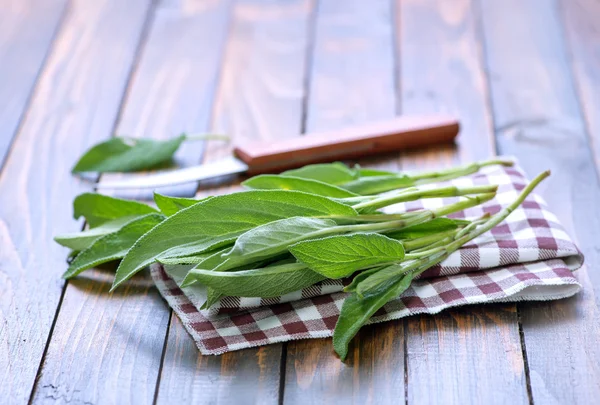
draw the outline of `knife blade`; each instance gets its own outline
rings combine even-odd
[[[225,159],[192,167],[163,171],[156,173],[147,173],[128,175],[123,179],[112,181],[102,181],[96,184],[97,188],[108,189],[154,188],[204,180],[211,178],[240,173],[256,174],[265,173],[274,173],[308,164],[331,162],[337,160],[354,158],[443,143],[451,143],[459,132],[459,123],[455,118],[443,115],[425,115],[423,116],[402,116],[391,120],[332,131],[312,134],[276,141],[241,143],[234,147],[234,155]]]

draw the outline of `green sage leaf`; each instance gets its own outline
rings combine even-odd
[[[76,252],[84,250],[90,246],[94,241],[103,236],[114,232],[122,228],[122,227],[133,219],[138,218],[139,216],[132,215],[134,216],[128,216],[122,217],[106,222],[101,225],[91,229],[80,232],[54,236],[54,240],[61,245],[69,248]]]
[[[157,261],[164,265],[196,265],[201,263],[209,257],[215,253],[213,252],[204,253],[200,254],[186,256],[172,257],[158,258]]]
[[[94,228],[104,223],[121,217],[154,213],[158,212],[156,209],[140,202],[116,198],[96,193],[83,193],[75,198],[73,204],[74,214],[74,218],[77,219],[83,216],[90,227]]]
[[[215,268],[215,270],[223,271],[264,259],[277,256],[287,252],[289,246],[300,241],[316,237],[326,229],[337,227],[335,220],[301,217],[292,217],[271,222],[252,229],[239,236],[231,250],[222,256],[222,263]]]
[[[355,179],[359,176],[356,171],[339,162],[333,162],[335,163],[321,164],[316,164],[308,165],[298,169],[290,170],[280,173],[283,175],[315,180],[334,185],[342,185]]]
[[[105,235],[97,239],[87,248],[81,251],[70,264],[68,270],[63,274],[63,278],[68,279],[73,277],[85,270],[110,261],[119,259],[124,257],[127,252],[141,236],[164,220],[164,216],[160,214],[154,213],[135,218],[130,221],[114,232]]]
[[[72,170],[73,173],[88,172],[129,172],[149,169],[171,160],[174,154],[180,146],[186,139],[186,135],[181,135],[172,139],[162,141],[158,140],[140,138],[120,137],[114,137],[104,142],[97,144],[90,149],[81,157]]]
[[[358,172],[359,176],[359,177],[378,176],[397,175],[399,174],[395,172],[376,169],[370,168],[365,168],[359,167],[361,166],[357,164],[354,166],[354,170]]]
[[[339,187],[316,180],[312,179],[296,177],[288,175],[261,175],[250,178],[241,184],[252,189],[272,189],[295,190],[329,197],[338,198],[354,197],[356,194]]]
[[[300,262],[304,263],[313,270],[331,279],[337,279],[346,277],[361,269],[380,264],[401,261],[404,257],[405,252],[401,242],[376,233],[358,233],[347,235],[339,235],[318,239],[303,241],[291,246],[289,250]]]
[[[350,284],[343,288],[343,292],[354,292],[359,284],[361,282],[380,270],[388,266],[380,266],[378,267],[374,267],[370,269],[362,271],[355,275],[352,280]]]
[[[245,297],[276,297],[305,288],[325,279],[325,277],[308,269],[304,264],[294,263],[257,269],[231,272],[223,272],[195,269],[189,270],[188,277],[192,277],[202,284],[213,289],[222,295]]]
[[[154,193],[154,200],[157,206],[162,213],[167,216],[170,216],[185,208],[186,208],[206,199],[212,197],[207,197],[203,199],[186,198],[166,196],[158,193]]]
[[[377,194],[397,189],[409,187],[414,185],[414,181],[408,176],[396,174],[390,175],[377,175],[361,177],[359,178],[343,184],[340,187],[357,194],[362,195],[370,195]]]
[[[372,274],[360,281],[356,287],[355,291],[360,298],[377,291],[391,279],[395,280],[402,276],[406,271],[405,267],[395,264],[394,265],[388,266]]]
[[[169,217],[138,240],[122,261],[117,271],[113,289],[129,278],[138,271],[162,257],[187,256],[204,252],[230,243],[243,233],[259,225],[285,218],[297,216],[357,215],[356,211],[350,207],[327,198],[297,191],[271,190],[255,190],[213,197],[184,209]]]
[[[339,317],[334,330],[333,337],[333,345],[335,351],[343,361],[347,357],[349,343],[359,330],[371,317],[374,314],[389,301],[398,297],[409,287],[412,280],[412,275],[408,274],[397,280],[392,280],[375,293],[361,299],[356,293],[350,294],[345,300],[342,306]]]

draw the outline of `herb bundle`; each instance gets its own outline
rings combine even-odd
[[[56,241],[72,250],[73,259],[64,277],[70,278],[87,269],[109,261],[121,260],[116,273],[113,290],[149,264],[160,262],[166,265],[185,265],[188,270],[182,288],[197,282],[207,287],[207,299],[203,308],[212,307],[222,296],[257,297],[274,297],[305,288],[326,279],[352,278],[344,290],[349,293],[343,304],[333,337],[335,351],[344,359],[351,339],[379,308],[405,291],[415,277],[442,261],[462,246],[502,222],[550,172],[541,173],[524,189],[515,201],[496,214],[470,220],[449,219],[448,215],[481,204],[495,197],[497,185],[421,187],[429,183],[436,183],[471,174],[488,165],[512,165],[511,161],[492,160],[435,172],[408,174],[346,166],[340,163],[311,165],[277,175],[262,175],[251,178],[242,184],[250,190],[198,200],[155,195],[156,209],[144,204],[90,193],[78,196],[74,203],[75,218],[84,217],[90,228],[80,233],[57,236]],[[437,208],[391,214],[383,213],[381,209],[397,203],[423,199],[457,196],[458,201]]]

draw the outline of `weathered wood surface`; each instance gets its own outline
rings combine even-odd
[[[301,130],[304,89],[306,52],[310,17],[313,4],[306,0],[277,1],[255,0],[240,0],[231,9],[228,41],[224,52],[218,87],[215,99],[211,131],[232,134],[234,138],[277,139],[288,136],[299,136]],[[201,355],[177,318],[172,317],[160,385],[158,389],[158,403],[215,403],[238,404],[248,403],[275,404],[279,403],[280,363],[285,345],[278,344],[227,353],[218,357]],[[207,146],[206,162],[218,159],[231,153],[231,145],[214,142]],[[200,196],[212,195],[240,188],[235,181],[224,187],[215,188],[218,182],[210,181],[200,186]]]
[[[399,104],[404,114],[435,112],[447,112],[458,116],[462,122],[459,148],[443,147],[405,154],[400,159],[403,168],[422,170],[476,160],[482,160],[494,155],[493,134],[486,79],[481,58],[476,16],[476,3],[469,0],[412,0],[397,2],[398,44],[400,85]],[[525,370],[521,348],[516,308],[515,304],[506,304],[445,311],[434,316],[424,315],[407,318],[406,352],[407,376],[407,400],[409,404],[436,404],[443,398],[450,403],[528,404]]]
[[[600,163],[600,92],[596,91],[600,86],[600,3],[592,0],[560,0],[559,5],[562,16],[563,29],[567,38],[566,47],[571,66],[577,93],[586,124],[596,168]]]
[[[152,284],[148,275],[138,277],[123,290],[108,294],[112,280],[100,271],[88,271],[88,277],[78,278],[68,284],[62,304],[65,308],[60,313],[55,327],[56,337],[51,342],[34,402],[42,402],[47,394],[47,386],[73,400],[95,402],[100,398],[107,402],[120,403],[147,403],[153,401],[161,367],[162,355],[169,324],[170,310]],[[116,133],[139,137],[164,138],[184,132],[194,133],[205,132],[210,115],[212,98],[221,61],[220,47],[203,45],[212,52],[194,53],[199,38],[211,45],[224,39],[228,14],[228,2],[218,2],[208,7],[190,2],[179,4],[163,0],[156,5],[152,18],[152,26],[138,49],[138,62],[121,110]],[[201,142],[184,146],[176,158],[185,165],[198,164],[203,149]],[[192,184],[168,189],[169,194],[193,196],[196,187]],[[126,196],[147,199],[152,195],[147,191],[129,191]],[[101,394],[117,384],[120,388],[112,398]],[[86,347],[103,346],[103,351],[88,352]],[[84,329],[103,331],[101,333],[79,334]],[[64,353],[69,353],[69,362],[64,361]]]
[[[75,232],[81,225],[72,220],[69,207],[74,196],[89,187],[68,174],[72,163],[84,148],[104,138],[111,132],[148,8],[147,1],[118,2],[100,1],[92,3],[77,1],[71,5],[40,78],[31,103],[0,177],[0,191],[3,196],[10,196],[11,201],[6,200],[0,205],[1,285],[2,316],[0,338],[1,397],[14,399],[16,403],[25,402],[29,398],[62,294],[64,282],[60,277],[65,267],[65,249],[53,243],[52,237],[58,230]],[[63,396],[49,385],[48,398]],[[90,333],[79,329],[78,333]]]
[[[3,403],[321,403],[329,400],[360,403],[594,403],[600,394],[600,315],[598,295],[600,255],[595,247],[600,217],[594,203],[600,199],[597,164],[599,160],[598,71],[600,6],[594,0],[506,0],[388,0],[339,2],[332,0],[101,0],[0,0],[0,196],[0,307],[0,397]],[[587,268],[578,273],[585,290],[577,297],[559,302],[471,307],[366,327],[356,337],[347,363],[338,362],[328,339],[299,341],[213,356],[201,356],[177,318],[173,316],[145,274],[114,294],[108,295],[111,273],[101,270],[89,271],[68,284],[61,280],[66,252],[52,241],[53,234],[81,229],[70,213],[71,198],[91,187],[69,175],[70,166],[85,148],[116,133],[161,138],[187,132],[226,132],[242,138],[271,139],[405,114],[435,111],[453,112],[460,117],[463,129],[457,149],[444,147],[360,161],[365,164],[391,168],[437,167],[486,157],[496,152],[516,155],[530,175],[551,167],[554,175],[541,190],[587,257]],[[229,144],[188,144],[176,157],[187,164],[213,160],[230,153]],[[214,181],[201,184],[199,195],[222,193],[237,188]],[[197,187],[190,185],[167,190],[170,194],[192,195]],[[147,199],[148,193],[130,195]]]
[[[7,0],[0,4],[0,149],[0,169],[20,122],[26,110],[39,74],[42,69],[53,39],[60,25],[61,18],[64,14],[67,0]]]
[[[527,173],[532,176],[546,169],[552,169],[552,176],[540,190],[550,207],[577,242],[586,257],[586,266],[578,272],[578,277],[583,286],[583,291],[573,298],[556,302],[519,304],[531,385],[533,403],[596,403],[600,394],[600,349],[597,343],[600,338],[600,312],[598,296],[600,289],[598,237],[600,226],[600,212],[596,204],[600,199],[600,189],[580,101],[575,88],[566,40],[558,8],[554,2],[510,0],[501,2],[483,1],[481,19],[485,41],[485,56],[490,77],[490,86],[499,152],[517,156]]]
[[[314,21],[313,46],[306,103],[306,131],[328,130],[379,119],[388,119],[394,116],[396,107],[393,42],[392,1],[380,0],[368,2],[357,0],[342,2],[326,0],[320,2]],[[404,358],[402,321],[395,321],[383,326],[365,327],[355,338],[345,363],[341,363],[333,351],[331,339],[315,339],[288,342],[287,347],[286,369],[283,402],[293,404],[342,402],[347,403],[377,403],[394,401],[404,397]]]

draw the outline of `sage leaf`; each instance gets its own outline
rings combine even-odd
[[[227,272],[219,272],[196,269],[189,270],[188,277],[192,277],[202,284],[211,288],[222,295],[245,297],[276,297],[305,288],[325,279],[325,277],[308,269],[304,264],[294,263],[250,270]]]
[[[90,227],[93,228],[109,221],[125,216],[149,214],[158,212],[156,209],[140,202],[116,198],[96,193],[83,193],[75,198],[73,204],[74,214],[74,218],[77,219],[83,216]]]
[[[211,256],[215,252],[208,252],[210,253],[205,253],[193,255],[176,257],[172,257],[158,258],[157,261],[164,265],[196,265],[201,263]]]
[[[283,175],[315,180],[334,185],[339,185],[347,183],[357,178],[358,176],[357,172],[340,162],[333,162],[335,163],[323,164],[316,164],[308,165],[298,169],[290,170],[280,173]]]
[[[207,257],[203,260],[197,263],[198,264],[194,267],[198,269],[213,270],[220,265],[222,265],[227,259],[222,256],[229,251],[230,251],[231,247],[230,245],[219,249],[215,251],[210,252]]]
[[[370,269],[362,271],[354,276],[350,284],[343,288],[343,292],[354,292],[361,281],[365,280],[373,274],[388,266],[380,266],[378,267],[374,267]]]
[[[256,262],[267,259],[275,259],[286,253],[289,246],[297,241],[312,237],[319,232],[337,226],[335,221],[324,219],[297,217],[292,217],[264,224],[248,231],[240,236],[233,247],[226,254],[217,253],[212,255],[194,268],[217,271],[225,271],[233,269],[239,270],[241,266],[253,264],[257,266]],[[207,300],[202,308],[208,308],[218,301],[222,295],[208,287],[207,292]],[[192,284],[195,280],[191,275],[184,280],[184,287]]]
[[[122,226],[139,216],[128,216],[122,217],[106,222],[99,226],[91,229],[80,232],[54,236],[54,240],[61,245],[69,248],[76,252],[81,251],[89,247],[94,241],[103,236],[114,232],[123,227]]]
[[[154,213],[134,218],[117,230],[109,234],[107,234],[97,239],[87,248],[81,251],[70,264],[68,270],[63,274],[63,278],[68,279],[73,277],[85,270],[110,261],[119,259],[124,257],[126,253],[135,243],[141,236],[158,224],[163,221],[164,216],[160,214]]]
[[[405,188],[414,185],[414,181],[408,176],[396,174],[390,175],[377,175],[361,177],[339,186],[356,194],[363,195],[370,195],[377,194],[401,188]]]
[[[239,236],[231,250],[222,256],[224,262],[214,269],[221,271],[226,270],[259,260],[279,255],[283,253],[287,252],[289,246],[306,239],[316,237],[325,230],[333,228],[338,225],[335,221],[327,219],[300,217],[292,217],[271,222],[252,229]]]
[[[357,194],[336,186],[312,179],[296,177],[288,175],[260,175],[250,178],[242,183],[243,186],[253,189],[273,189],[296,190],[329,197],[340,198],[352,197],[357,196]]]
[[[331,279],[339,279],[350,275],[358,270],[380,264],[401,261],[404,257],[405,252],[401,242],[376,233],[356,233],[358,234],[340,235],[304,241],[291,246],[288,250],[299,260],[313,270]]]
[[[397,173],[391,171],[379,170],[380,169],[365,168],[359,167],[361,166],[357,164],[354,166],[354,170],[358,172],[359,177],[377,176],[398,175]]]
[[[213,197],[184,209],[169,217],[138,240],[122,261],[117,271],[113,289],[129,278],[138,271],[161,257],[183,256],[200,253],[226,245],[245,232],[257,226],[280,219],[297,216],[358,215],[353,208],[324,197],[296,191],[274,190],[255,190]]]
[[[409,287],[412,280],[412,274],[409,273],[398,280],[392,280],[375,293],[361,299],[356,293],[352,293],[345,299],[341,309],[340,314],[333,333],[333,345],[335,351],[343,361],[347,356],[349,343],[359,330],[371,317],[374,314],[389,301],[398,297]]]
[[[90,172],[96,172],[100,173],[109,172],[127,172],[138,171],[153,168],[163,163],[171,161],[174,154],[180,146],[186,139],[186,135],[182,135],[165,141],[141,138],[121,137],[114,137],[91,148],[81,157],[72,170],[73,173]]]
[[[193,205],[199,202],[212,197],[207,197],[203,199],[186,198],[166,196],[158,193],[154,193],[154,199],[155,203],[161,212],[166,216],[170,216],[183,209]]]
[[[396,279],[401,276],[407,270],[403,266],[395,264],[394,265],[388,266],[372,274],[362,280],[359,280],[355,291],[361,299],[362,297],[380,289],[386,283],[391,279]]]

